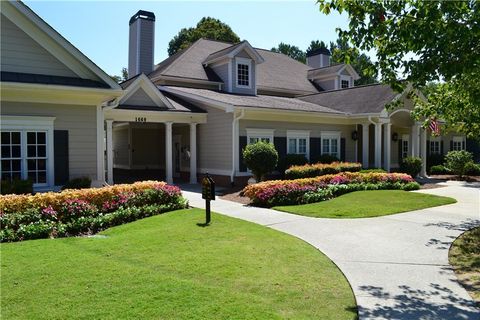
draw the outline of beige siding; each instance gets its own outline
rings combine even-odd
[[[156,104],[148,95],[144,90],[140,88],[127,99],[123,104],[127,105],[142,106],[156,106]]]
[[[85,176],[89,176],[92,180],[96,180],[96,140],[96,106],[57,105],[39,104],[9,102],[2,101],[1,115],[32,116],[52,116],[56,117],[54,124],[54,130],[69,130],[69,168],[70,178]]]
[[[207,123],[198,125],[197,137],[198,143],[198,165],[200,169],[232,170],[232,128],[233,114],[211,107],[204,106],[203,108],[208,112]]]
[[[321,131],[339,131],[341,134],[341,138],[345,138],[345,153],[346,161],[355,161],[355,142],[351,138],[351,134],[355,129],[355,125],[344,125],[318,124],[308,124],[288,122],[258,121],[254,120],[240,120],[240,136],[247,136],[246,128],[269,129],[274,129],[274,137],[287,137],[287,130],[306,130],[310,131],[310,138],[321,138]]]
[[[57,59],[8,19],[3,15],[1,15],[1,70],[4,71],[26,73],[44,74],[62,76],[77,77],[77,75]]]

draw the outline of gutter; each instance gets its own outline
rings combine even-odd
[[[231,183],[233,186],[234,182],[235,172],[236,163],[235,154],[236,156],[236,151],[238,147],[236,144],[237,135],[236,137],[239,120],[242,119],[245,115],[245,111],[246,110],[242,109],[240,115],[236,116],[234,115],[232,123],[232,169],[230,179],[231,179]]]

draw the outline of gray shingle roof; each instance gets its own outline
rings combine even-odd
[[[308,70],[308,77],[311,78],[311,75],[314,73],[316,77],[319,77],[325,75],[329,75],[337,73],[340,69],[341,69],[346,65],[343,63],[339,63],[341,64],[337,64],[325,67],[317,68]]]
[[[243,41],[238,43],[230,46],[218,51],[214,52],[207,56],[208,57],[204,60],[206,61],[215,59],[222,56],[227,55],[231,52],[233,51],[245,42],[245,40]]]
[[[259,54],[263,57],[265,61],[257,66],[257,85],[264,88],[271,88],[300,91],[307,93],[315,93],[319,91],[314,86],[307,78],[307,73],[310,67],[287,56],[280,53],[274,53],[268,50],[260,49],[256,49]],[[188,48],[168,58],[157,65],[155,70],[147,76],[154,78],[161,75],[215,81],[219,79],[212,80],[212,74],[211,76],[201,63],[210,55],[225,49],[230,50],[233,44],[205,39],[200,39],[193,44]]]
[[[303,96],[296,98],[298,99],[312,103],[318,104],[332,109],[351,114],[376,113],[380,113],[384,108],[386,104],[390,102],[398,95],[389,85],[376,84],[374,85],[367,85],[332,91],[326,91],[321,93]]]
[[[173,87],[167,86],[158,88],[163,92],[162,88],[170,88],[180,92],[194,95],[239,107],[246,107],[283,110],[298,111],[316,112],[334,114],[344,114],[342,112],[316,104],[307,102],[294,98],[289,98],[263,95],[251,96],[240,95],[224,93],[211,90],[181,87]],[[182,95],[176,93],[173,95]]]

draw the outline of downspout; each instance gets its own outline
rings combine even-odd
[[[234,182],[235,172],[236,163],[235,159],[236,151],[238,147],[236,144],[237,128],[240,119],[242,119],[245,115],[245,111],[243,108],[238,116],[234,115],[232,123],[232,169],[230,179],[231,177],[231,183],[233,186]]]

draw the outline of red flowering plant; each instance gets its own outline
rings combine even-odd
[[[94,205],[85,200],[77,199],[70,199],[65,201],[64,205],[61,208],[59,212],[59,219],[64,222],[71,221],[81,217],[94,216],[98,215],[98,208]]]

